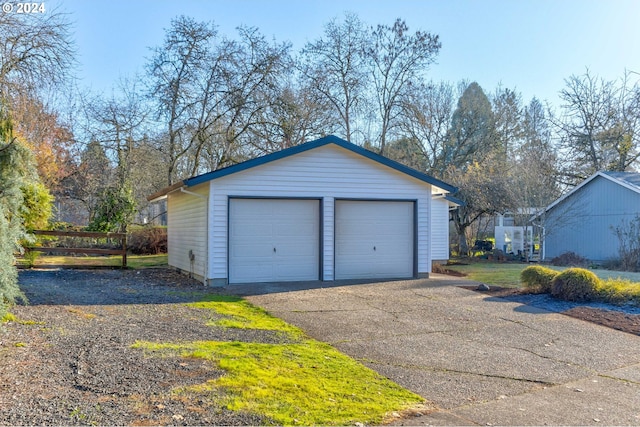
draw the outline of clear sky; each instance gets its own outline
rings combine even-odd
[[[258,27],[263,34],[278,41],[290,41],[296,51],[322,35],[323,26],[333,18],[342,18],[347,11],[355,13],[368,25],[392,24],[396,18],[403,18],[412,30],[425,30],[440,36],[442,48],[429,74],[433,79],[455,82],[465,79],[478,82],[486,92],[491,92],[499,85],[520,91],[526,103],[534,96],[558,106],[557,94],[564,86],[564,80],[573,74],[584,74],[587,68],[594,74],[609,80],[621,78],[625,70],[640,73],[640,0],[325,0],[44,0],[48,9],[57,9],[71,14],[79,56],[81,85],[97,91],[109,91],[119,78],[141,72],[152,47],[161,45],[172,18],[183,14],[204,21],[213,21],[225,35],[235,36],[235,27],[242,25]]]

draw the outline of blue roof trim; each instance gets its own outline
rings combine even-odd
[[[212,180],[268,163],[330,144],[334,144],[360,155],[420,180],[436,186],[446,191],[453,193],[457,192],[457,188],[449,184],[390,159],[365,149],[347,141],[332,135],[325,137],[296,146],[256,158],[231,166],[186,179],[184,182],[187,186],[194,186]]]
[[[466,206],[466,202],[463,201],[459,199],[448,194],[447,194],[444,196],[445,200],[446,200],[455,204],[459,206]]]

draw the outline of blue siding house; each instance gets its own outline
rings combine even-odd
[[[597,172],[572,190],[548,206],[538,217],[538,221],[543,226],[543,237],[542,258],[548,260],[567,252],[574,252],[594,262],[600,262],[618,258],[619,241],[613,230],[624,222],[628,222],[640,214],[640,174],[629,172]]]

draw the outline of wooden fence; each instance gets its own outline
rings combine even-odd
[[[122,258],[122,267],[127,267],[127,258],[126,233],[109,233],[91,232],[69,231],[56,231],[36,230],[32,232],[35,235],[47,236],[66,237],[93,238],[104,238],[120,240],[121,244],[119,249],[88,248],[47,247],[31,247],[25,248],[29,251],[51,252],[72,253],[111,255],[120,255]]]

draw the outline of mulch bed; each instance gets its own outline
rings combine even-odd
[[[211,311],[187,307],[184,303],[197,300],[210,291],[198,283],[167,269],[144,270],[70,271],[20,271],[20,283],[30,300],[30,305],[13,307],[11,312],[23,322],[7,322],[0,331],[0,425],[269,425],[270,420],[246,413],[227,410],[222,403],[222,396],[177,390],[218,378],[223,372],[210,363],[198,359],[147,357],[142,350],[130,348],[137,340],[159,342],[186,342],[200,340],[222,341],[281,342],[283,337],[267,331],[225,329],[205,325],[217,315]]]
[[[611,310],[582,306],[578,306],[560,313],[582,320],[587,321],[618,330],[636,335],[640,335],[640,314],[630,314],[623,311]],[[471,286],[460,286],[463,288],[483,293],[495,297],[507,297],[522,294],[521,290],[513,288],[505,288],[497,286],[490,286],[489,290],[479,290],[477,285]]]
[[[563,314],[583,320],[592,322],[607,327],[636,335],[640,335],[640,315],[628,314],[622,312],[586,307],[577,307],[561,313]]]

